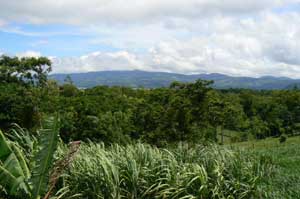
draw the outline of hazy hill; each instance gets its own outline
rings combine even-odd
[[[293,85],[300,85],[300,79],[297,80],[284,77],[278,77],[266,76],[258,78],[244,77],[234,77],[216,73],[208,74],[185,75],[181,74],[160,72],[148,72],[135,70],[133,71],[104,71],[83,73],[63,74],[56,74],[50,75],[50,78],[56,80],[62,84],[67,75],[70,75],[75,85],[79,87],[87,88],[92,87],[98,85],[106,85],[111,86],[116,85],[121,86],[153,88],[161,87],[165,87],[169,86],[171,82],[175,81],[186,82],[192,82],[197,79],[212,80],[215,82],[213,86],[220,89],[225,88],[238,88],[261,89],[290,89],[296,87]]]

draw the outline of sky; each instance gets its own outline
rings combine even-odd
[[[52,62],[53,73],[66,73],[111,70],[139,70],[172,72],[185,74],[206,73],[220,73],[235,76],[245,76],[258,77],[267,75],[300,78],[300,0],[54,0],[0,0],[0,54],[22,57],[30,57],[47,56]]]

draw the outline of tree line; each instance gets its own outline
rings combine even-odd
[[[266,91],[239,89],[216,90],[211,87],[212,81],[198,80],[192,83],[173,82],[168,88],[147,89],[139,88],[98,86],[88,89],[79,89],[75,86],[70,78],[66,78],[65,83],[61,85],[54,81],[47,79],[47,75],[51,70],[51,62],[46,58],[21,58],[2,56],[0,62],[0,129],[8,129],[12,123],[17,123],[22,126],[33,130],[39,127],[41,118],[54,112],[60,115],[62,125],[60,133],[64,141],[77,140],[88,140],[102,141],[106,143],[119,143],[123,144],[134,142],[138,140],[160,146],[169,143],[181,141],[194,143],[210,141],[215,142],[222,142],[225,130],[236,132],[232,141],[244,141],[250,139],[261,139],[272,136],[279,136],[285,134],[293,135],[300,132],[300,93],[299,89]]]

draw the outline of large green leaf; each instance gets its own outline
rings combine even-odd
[[[27,175],[25,177],[24,173],[28,174],[28,168],[24,160],[22,153],[18,150],[16,146],[13,146],[13,143],[9,143],[5,138],[1,131],[0,132],[0,184],[8,191],[10,195],[17,195],[21,192],[26,193],[28,193],[28,187],[25,182],[25,179]],[[18,152],[17,156],[14,152],[15,151],[19,151]],[[14,150],[11,149],[13,148]]]
[[[0,150],[1,148],[0,153],[0,161],[2,162],[6,161],[5,160],[12,152],[7,141],[4,136],[2,132],[1,131],[0,129]]]
[[[18,161],[19,164],[22,169],[22,171],[24,175],[25,179],[27,179],[27,181],[30,177],[30,172],[28,166],[26,162],[25,157],[21,150],[18,146],[17,144],[13,143],[11,143],[11,148],[14,153],[15,156],[17,157]]]
[[[45,119],[43,123],[43,128],[39,131],[40,136],[39,143],[40,149],[34,157],[35,165],[33,169],[31,180],[32,190],[32,198],[35,199],[40,198],[40,196],[44,194],[47,190],[48,186],[50,169],[51,169],[53,164],[54,154],[57,148],[58,143],[59,127],[59,121],[57,117],[50,117]]]

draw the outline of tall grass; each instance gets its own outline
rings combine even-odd
[[[245,143],[239,143],[235,144],[235,147],[243,148],[250,151],[259,155],[264,154],[272,157],[275,168],[275,175],[270,178],[266,184],[263,190],[268,190],[269,194],[267,198],[278,199],[283,199],[281,198],[289,199],[293,199],[300,198],[300,141],[300,137],[298,136],[296,137],[289,137],[285,143],[280,143],[278,138],[270,138],[265,140],[253,142]]]
[[[83,198],[95,199],[102,198],[108,199],[131,198],[136,198],[140,199],[145,198],[232,198],[264,198],[265,194],[260,185],[265,178],[272,173],[272,168],[269,157],[263,156],[255,156],[248,154],[232,151],[212,145],[207,147],[199,146],[191,148],[187,145],[182,144],[171,150],[161,149],[144,144],[138,144],[125,146],[115,145],[106,147],[102,144],[87,143],[82,145],[79,153],[76,159],[73,163],[65,180],[66,185],[70,188],[72,194],[80,193]]]

